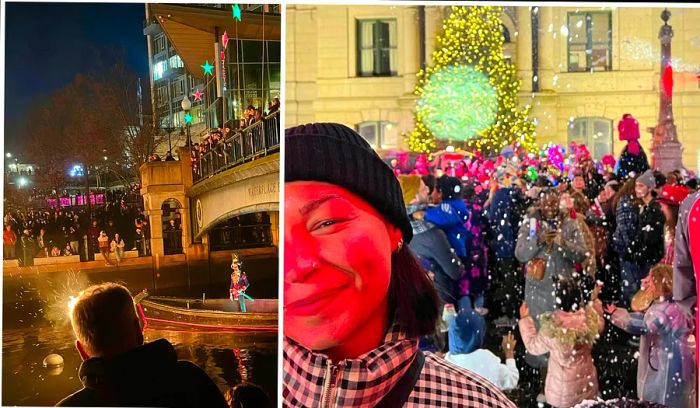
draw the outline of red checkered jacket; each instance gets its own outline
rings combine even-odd
[[[390,330],[385,338],[385,342],[377,348],[355,359],[349,359],[333,364],[327,356],[310,351],[287,337],[284,338],[283,359],[283,406],[288,407],[371,407],[378,403],[392,388],[409,368],[418,349],[417,340],[406,338],[399,330]],[[431,353],[426,353],[425,364],[404,407],[436,407],[515,408],[514,404],[494,385],[483,378],[465,369],[458,367]]]

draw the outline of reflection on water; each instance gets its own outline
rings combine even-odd
[[[81,361],[74,347],[74,337],[69,324],[51,324],[45,321],[41,323],[34,321],[31,328],[4,328],[3,335],[2,405],[53,405],[62,398],[82,387],[77,374]],[[173,344],[180,359],[191,360],[206,371],[223,393],[226,389],[242,382],[253,382],[263,387],[276,404],[277,353],[277,334],[239,333],[210,333],[155,330],[147,330],[144,334],[147,342],[164,337]],[[64,369],[58,375],[43,367],[43,359],[52,352],[64,357]]]

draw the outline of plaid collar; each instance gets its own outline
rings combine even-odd
[[[325,355],[308,350],[288,337],[284,337],[283,361],[284,377],[283,397],[285,406],[302,407],[311,407],[374,406],[396,383],[409,367],[418,348],[417,340],[408,338],[395,324],[387,333],[383,343],[378,347],[354,359],[348,359],[334,363]]]

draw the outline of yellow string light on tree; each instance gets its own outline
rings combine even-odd
[[[487,76],[489,83],[495,92],[498,100],[496,113],[487,127],[473,135],[465,135],[467,148],[477,148],[488,154],[497,153],[504,146],[516,140],[528,151],[536,148],[534,141],[535,125],[528,117],[530,106],[520,109],[517,105],[517,95],[520,85],[514,65],[503,57],[502,8],[495,6],[481,6],[459,7],[453,6],[450,15],[443,23],[443,34],[437,37],[437,44],[432,56],[435,65],[419,72],[415,92],[422,106],[417,106],[415,114],[415,127],[407,136],[409,148],[413,151],[430,153],[436,146],[436,139],[453,139],[454,129],[448,134],[434,134],[425,123],[427,111],[434,116],[436,109],[425,109],[425,100],[440,101],[440,97],[422,98],[427,87],[429,92],[436,87],[428,86],[431,79],[437,73],[444,73],[446,67],[458,66],[469,66]],[[459,123],[459,116],[473,106],[453,106],[437,118],[431,117],[432,123],[452,122]],[[470,89],[470,92],[478,92],[456,79],[450,79],[457,89]],[[455,94],[451,92],[445,92],[445,98],[454,98]],[[433,130],[437,129],[444,133],[444,128],[433,126]],[[484,120],[482,115],[474,117],[479,120]],[[439,103],[440,107],[444,110],[443,104]]]

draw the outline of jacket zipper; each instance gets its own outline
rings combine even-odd
[[[328,408],[332,406],[332,397],[333,397],[338,369],[339,367],[329,362],[329,364],[326,371],[326,375],[324,381],[324,386],[321,404],[321,408]]]

